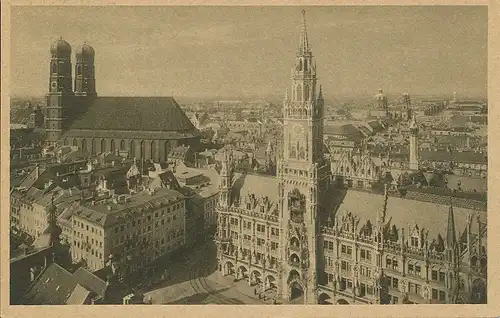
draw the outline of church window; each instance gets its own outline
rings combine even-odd
[[[145,142],[143,139],[140,144],[140,156],[141,158],[145,157]]]
[[[308,63],[307,59],[305,60],[304,61],[304,71],[307,71],[308,69]]]
[[[135,142],[133,139],[130,143],[130,156],[131,158],[135,158],[136,156],[136,149]]]
[[[113,153],[115,150],[115,140],[113,139],[111,139],[110,144],[110,149]]]
[[[306,84],[304,87],[304,100],[307,100],[305,101],[309,100],[309,98],[310,90],[309,85]]]
[[[75,139],[73,139],[72,144],[72,146],[77,146],[77,140]]]
[[[52,73],[57,73],[57,63],[53,62],[55,63],[52,63]]]
[[[167,141],[165,141],[164,146],[164,153],[165,159],[167,158],[169,150],[169,142]]]
[[[87,150],[87,142],[85,138],[83,140],[82,138],[81,145],[81,149],[83,150]]]
[[[150,146],[150,159],[154,159],[154,141],[151,141]]]
[[[120,150],[125,150],[125,140],[122,139],[120,142]]]
[[[105,139],[101,139],[101,146],[100,144],[101,148],[101,153],[104,153],[105,151]]]
[[[77,75],[81,75],[82,73],[82,67],[83,66],[79,65],[77,67]]]

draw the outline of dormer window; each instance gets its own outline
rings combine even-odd
[[[265,209],[264,205],[261,205],[260,210],[261,213],[265,213]]]

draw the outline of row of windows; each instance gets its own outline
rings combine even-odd
[[[141,225],[142,221],[140,217],[139,219],[133,221],[129,223],[120,225],[115,227],[114,230],[115,233],[122,232],[129,228]],[[163,226],[165,223],[170,223],[171,221],[175,221],[177,218],[177,214],[174,214],[154,223],[157,228],[160,221]],[[162,210],[160,216],[159,212],[155,212],[154,216],[157,218],[161,216],[164,216],[165,210]],[[153,216],[149,215],[148,215],[144,221],[145,222],[146,220],[151,223],[152,217]],[[166,210],[167,211],[166,213],[170,213],[175,210],[171,210],[170,207]],[[150,228],[150,226],[147,227]]]
[[[119,148],[116,147],[116,143],[114,139],[111,139],[108,144],[107,139],[101,139],[99,143],[98,140],[92,139],[90,142],[91,147],[90,151],[94,153],[100,145],[100,151],[103,152],[106,150],[114,151],[117,150],[127,150],[127,145],[131,156],[135,156],[141,154],[146,155],[146,142],[148,142],[150,151],[149,155],[150,159],[155,157],[156,147],[154,147],[154,141],[145,141],[143,140],[139,143],[134,140],[127,142],[124,139],[120,140]],[[87,139],[80,140],[79,145],[77,139],[73,139],[72,144],[74,146],[79,146],[83,149],[87,149]],[[170,148],[169,141],[164,142],[164,150],[165,156],[170,152]],[[69,140],[64,138],[63,145],[69,145]],[[138,152],[137,149],[138,144],[141,146]],[[109,147],[105,146],[109,145]]]
[[[97,246],[96,247],[98,246],[102,248],[103,246],[103,242],[93,238],[92,237],[89,241],[89,237],[87,234],[86,238],[86,242],[89,244]],[[73,234],[75,238],[79,238],[83,240],[84,234],[75,230],[73,230]]]
[[[73,222],[74,226],[84,229],[87,231],[89,231],[90,228],[91,233],[94,233],[99,235],[102,236],[102,232],[99,228],[99,230],[96,228],[92,226],[86,225],[81,222],[74,219]]]

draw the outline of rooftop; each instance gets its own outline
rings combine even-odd
[[[196,129],[177,103],[174,98],[170,97],[97,97],[82,115],[73,122],[70,129],[112,130],[155,131],[195,131]]]
[[[158,207],[164,204],[169,205],[184,199],[183,195],[177,191],[165,188],[159,188],[152,192],[144,191],[127,197],[128,199],[117,200],[111,199],[106,199],[95,202],[95,204],[87,202],[79,207],[81,208],[74,210],[76,215],[103,227],[108,227],[119,223],[128,216],[132,214],[136,214],[145,213],[153,207]]]
[[[429,237],[431,240],[441,234],[442,238],[446,236],[446,230],[449,205],[413,200],[391,196],[389,196],[387,203],[386,222],[395,225],[399,228],[409,229],[416,225],[429,231]],[[360,218],[359,227],[363,226],[369,219],[373,225],[376,223],[378,213],[383,209],[384,201],[384,195],[350,189],[342,193],[343,197],[336,214],[336,218],[340,219],[349,212],[356,215]],[[486,222],[486,213],[480,212],[475,210],[458,207],[453,207],[455,216],[455,227],[458,233],[462,233],[466,226],[468,213],[475,215],[479,215],[482,222]]]
[[[67,304],[68,300],[72,302],[81,300],[84,295],[92,294],[95,296],[103,296],[107,287],[106,283],[94,275],[84,268],[80,268],[73,274],[72,274],[56,263],[51,263],[40,275],[28,291],[23,300],[23,304],[38,305],[62,305]],[[70,296],[74,294],[70,299]]]

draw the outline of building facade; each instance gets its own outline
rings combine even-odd
[[[450,303],[486,303],[486,212],[468,207],[455,207],[452,202],[427,202],[403,198],[390,193],[387,185],[383,195],[370,191],[368,185],[377,180],[379,173],[370,158],[362,159],[354,170],[358,182],[362,182],[358,188],[347,188],[344,182],[336,182],[323,148],[323,100],[321,87],[316,95],[316,68],[309,45],[304,21],[295,65],[292,70],[292,94],[284,99],[283,152],[277,163],[277,176],[270,176],[235,173],[235,161],[230,151],[225,152],[220,175],[216,241],[217,245],[218,270],[224,275],[232,275],[237,279],[246,279],[250,285],[258,285],[262,293],[271,290],[278,301],[287,302],[297,299],[305,304],[329,304]],[[346,167],[354,168],[351,158],[346,158]]]
[[[52,44],[51,49],[49,84],[49,91],[47,95],[47,112],[45,120],[46,142],[49,146],[60,144],[76,146],[92,154],[121,151],[129,152],[130,158],[142,158],[164,163],[170,151],[177,146],[184,145],[196,146],[199,142],[198,131],[177,103],[172,97],[103,97],[97,96],[94,64],[95,50],[86,43],[77,50],[76,57],[74,88],[72,82],[71,45],[61,38]]]
[[[159,257],[176,250],[183,246],[185,242],[185,221],[186,209],[184,196],[176,191],[164,188],[145,191],[131,196],[127,195],[116,196],[106,199],[84,203],[73,209],[70,225],[72,225],[71,252],[73,261],[78,262],[84,260],[88,268],[94,271],[104,268],[110,260],[126,256],[131,262],[131,271],[139,270]]]

